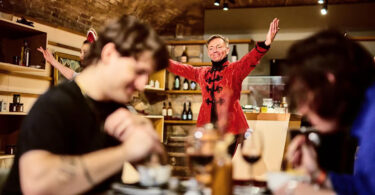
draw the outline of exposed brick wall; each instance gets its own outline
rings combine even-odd
[[[149,23],[162,35],[174,35],[177,23],[183,24],[183,31],[185,35],[203,35],[203,6],[200,0],[191,0],[187,1],[173,0],[96,0],[0,0],[0,10],[20,15],[24,15],[44,22],[46,23],[84,33],[91,27],[98,29],[104,24],[106,19],[118,17],[124,14],[133,15],[142,20]]]

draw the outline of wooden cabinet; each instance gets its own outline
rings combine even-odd
[[[0,101],[6,102],[6,111],[2,110],[0,113],[0,161],[1,167],[8,166],[11,162],[13,155],[4,155],[6,147],[15,145],[17,140],[18,132],[22,120],[38,97],[50,87],[52,78],[51,79],[50,66],[47,66],[41,53],[37,51],[37,48],[41,46],[46,49],[47,39],[47,33],[19,23],[0,19]],[[25,41],[27,41],[30,49],[30,67],[22,66],[15,64],[14,63],[15,56],[21,57],[21,49]],[[9,112],[9,106],[13,101],[13,94],[18,94],[21,96],[20,101],[23,105],[23,112]]]

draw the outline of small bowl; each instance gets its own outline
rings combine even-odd
[[[153,186],[159,186],[167,183],[171,175],[171,166],[167,165],[161,166],[163,165],[157,166],[145,166],[141,165],[136,167],[139,173],[140,177],[140,181],[139,181],[142,186],[150,187]]]
[[[295,180],[293,181],[305,182],[309,182],[310,180],[310,178],[309,177],[305,175],[301,175],[293,174],[285,172],[271,172],[267,173],[267,187],[273,192],[277,191],[279,189],[290,181]]]

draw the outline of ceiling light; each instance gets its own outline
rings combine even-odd
[[[223,10],[225,11],[229,10],[228,5],[227,1],[226,3],[225,1],[223,4]]]
[[[215,0],[214,5],[216,6],[220,6],[220,0]]]
[[[322,15],[326,15],[328,11],[328,8],[326,4],[321,8],[321,10],[320,11]]]
[[[324,0],[318,0],[318,4],[324,4]]]

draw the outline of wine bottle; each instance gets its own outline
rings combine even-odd
[[[197,85],[196,82],[192,81],[190,83],[190,89],[192,90],[196,90],[197,89]]]
[[[234,45],[233,48],[231,55],[231,62],[236,62],[238,60],[238,56],[237,52],[236,45]]]
[[[188,110],[187,115],[187,120],[192,120],[193,116],[193,114],[191,108],[191,102],[189,102]]]
[[[183,120],[187,120],[187,113],[186,108],[186,104],[184,101],[184,104],[182,105],[184,105],[182,114],[181,115],[181,119]]]
[[[167,110],[167,117],[170,119],[172,119],[173,113],[171,102],[169,102]]]
[[[180,59],[181,62],[184,63],[188,62],[188,60],[187,49],[185,45],[184,48],[182,49],[184,49]]]
[[[28,67],[30,64],[30,49],[28,45],[28,43],[25,39],[24,43],[23,54],[23,65]]]
[[[167,111],[166,104],[167,103],[163,102],[162,112],[162,116],[165,117],[167,117]]]
[[[177,75],[176,74],[174,81],[174,88],[172,89],[176,90],[180,90],[180,77]]]
[[[189,82],[185,77],[183,84],[183,90],[189,90]]]

